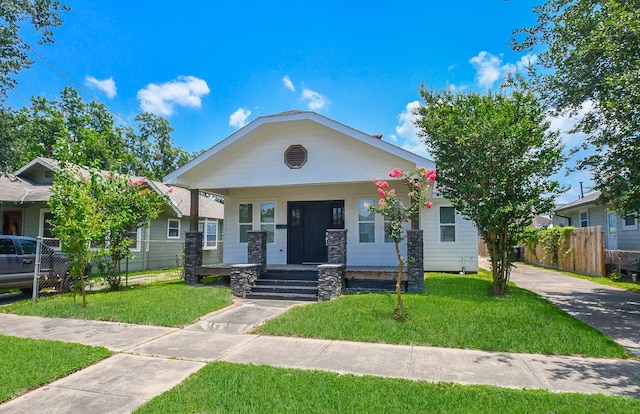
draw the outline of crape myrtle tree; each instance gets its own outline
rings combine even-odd
[[[61,16],[63,11],[69,11],[68,7],[61,5],[59,1],[45,0],[1,0],[0,5],[0,102],[5,102],[8,91],[17,84],[15,77],[21,70],[29,68],[33,63],[27,52],[30,47],[22,36],[27,25],[37,32],[40,44],[53,43],[53,29],[63,24]]]
[[[49,203],[53,214],[52,231],[61,241],[64,250],[74,261],[74,266],[78,266],[100,256],[108,256],[109,260],[104,279],[112,290],[117,290],[120,286],[120,261],[130,254],[129,248],[135,242],[129,235],[159,216],[168,200],[150,188],[147,182],[142,178],[133,179],[120,174],[89,167],[79,167],[68,160],[73,157],[73,147],[69,142],[59,141],[55,148],[56,158],[60,160],[59,168],[55,171],[51,197]],[[81,271],[74,274],[80,278],[84,295],[84,276]],[[73,239],[75,233],[79,234],[77,239]]]
[[[118,290],[121,285],[121,261],[130,255],[130,248],[135,241],[130,237],[130,233],[147,226],[149,221],[157,218],[169,200],[159,194],[155,190],[151,189],[144,178],[128,178],[124,176],[111,173],[103,174],[100,179],[93,182],[92,195],[97,201],[100,213],[105,217],[104,232],[100,239],[104,239],[100,250],[109,258],[106,268],[107,272],[103,277],[111,290]]]
[[[51,190],[51,195],[48,203],[54,218],[51,222],[51,231],[60,241],[68,258],[72,260],[70,271],[72,278],[80,281],[80,287],[82,295],[82,306],[87,307],[85,285],[85,265],[96,256],[96,252],[90,248],[91,242],[100,238],[105,234],[107,221],[105,216],[92,192],[93,182],[100,179],[99,175],[94,171],[88,176],[82,174],[78,166],[62,164],[62,168],[55,173],[55,178]]]
[[[432,203],[426,199],[436,178],[436,170],[419,167],[412,171],[402,171],[397,167],[388,174],[391,179],[399,180],[406,189],[406,193],[400,189],[391,188],[388,181],[375,179],[374,184],[380,197],[377,205],[366,205],[367,209],[384,217],[385,221],[385,235],[393,240],[398,262],[398,271],[395,285],[397,302],[394,314],[396,321],[404,318],[404,309],[401,288],[401,284],[403,277],[403,268],[406,262],[400,251],[399,244],[405,237],[405,231],[403,225],[418,215],[423,206],[431,209]],[[407,195],[408,203],[403,203],[400,192]]]
[[[424,103],[417,111],[416,124],[430,154],[434,157],[438,170],[438,193],[447,198],[462,216],[474,222],[488,248],[492,266],[493,292],[498,295],[504,294],[508,284],[512,262],[511,252],[517,241],[517,237],[536,215],[553,210],[555,196],[562,192],[559,183],[549,178],[559,170],[564,160],[559,133],[550,131],[545,111],[534,94],[521,83],[511,87],[510,92],[503,88],[499,93],[454,93],[448,89],[438,92],[422,87],[420,93]]]
[[[620,213],[632,215],[640,211],[640,0],[550,0],[534,8],[538,22],[532,27],[515,30],[512,47],[518,51],[543,49],[538,55],[538,63],[534,67],[533,86],[548,106],[555,109],[558,114],[575,114],[581,110],[586,113],[575,127],[573,132],[584,132],[595,153],[583,158],[577,166],[591,169],[596,189],[601,191],[603,201],[610,202]]]

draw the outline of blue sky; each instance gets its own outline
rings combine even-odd
[[[477,91],[496,90],[504,74],[536,58],[535,54],[514,53],[509,45],[512,30],[535,24],[532,6],[543,0],[491,0],[448,2],[328,1],[320,2],[266,1],[196,1],[180,3],[165,1],[63,0],[72,10],[63,16],[66,24],[55,30],[55,45],[34,46],[35,50],[65,76],[59,74],[36,56],[34,68],[19,74],[17,92],[26,99],[36,94],[56,100],[62,87],[72,85],[66,76],[92,95],[81,92],[85,100],[97,99],[121,116],[131,121],[139,112],[148,111],[167,117],[175,131],[173,137],[177,145],[189,151],[210,147],[255,118],[293,109],[311,110],[367,133],[383,133],[383,139],[425,156],[424,145],[417,138],[411,123],[411,108],[419,102],[418,88],[423,84],[434,89],[451,88]],[[588,172],[558,178],[574,187],[559,200],[571,201],[577,198],[580,180],[590,185]],[[25,105],[16,94],[10,94],[10,102],[16,106]],[[566,129],[568,119],[556,119],[553,126]],[[566,137],[571,145],[582,137]]]

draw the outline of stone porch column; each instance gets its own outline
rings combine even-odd
[[[328,264],[337,264],[346,265],[347,261],[347,229],[327,229],[327,237],[328,259]]]
[[[257,264],[261,265],[261,270],[266,270],[267,258],[267,233],[264,231],[249,231],[248,234],[247,259],[247,263],[252,264]]]
[[[194,285],[199,284],[200,281],[197,272],[202,265],[203,261],[203,232],[194,232],[190,231],[186,233],[185,241],[184,264],[185,283],[189,285]]]
[[[407,290],[409,292],[422,292],[424,289],[424,262],[423,247],[424,243],[423,234],[423,230],[407,230],[407,256],[408,260],[407,267],[407,279],[408,283]]]

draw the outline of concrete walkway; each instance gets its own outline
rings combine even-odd
[[[211,361],[263,364],[291,368],[324,370],[345,373],[473,384],[484,384],[515,388],[536,388],[562,392],[603,393],[640,398],[640,361],[566,357],[413,346],[362,343],[246,334],[254,327],[288,309],[297,303],[238,299],[234,305],[224,310],[202,317],[200,321],[183,329],[146,326],[118,323],[20,316],[0,313],[0,334],[24,337],[50,339],[104,346],[116,353],[106,360],[0,405],[0,413],[46,412],[51,413],[88,412],[94,413],[128,413],[141,404],[173,387]]]

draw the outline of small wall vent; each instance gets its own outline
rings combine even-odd
[[[296,144],[288,147],[284,154],[284,161],[287,166],[291,169],[299,169],[303,167],[307,161],[307,151],[302,145]]]

